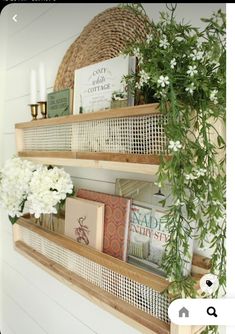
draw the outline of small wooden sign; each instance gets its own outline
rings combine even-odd
[[[73,90],[69,88],[59,91],[53,92],[48,94],[47,105],[48,114],[48,118],[64,116],[71,114],[72,114],[72,106],[73,98],[72,96]]]

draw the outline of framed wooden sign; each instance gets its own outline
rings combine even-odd
[[[93,112],[111,108],[112,97],[114,97],[114,93],[123,94],[126,92],[126,97],[129,106],[134,105],[134,98],[130,93],[126,91],[126,85],[122,80],[124,75],[127,75],[135,71],[135,57],[125,56],[121,55],[104,61],[83,67],[75,70],[74,88],[74,114]]]
[[[72,114],[73,104],[73,90],[69,88],[67,89],[66,89],[54,92],[48,94],[47,105],[48,114],[48,118],[64,116],[71,114]]]

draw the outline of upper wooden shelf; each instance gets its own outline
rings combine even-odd
[[[107,110],[85,114],[67,116],[56,118],[45,119],[15,124],[16,134],[17,151],[19,156],[33,161],[46,164],[71,166],[91,168],[101,168],[120,171],[153,175],[157,172],[157,167],[160,163],[160,155],[165,149],[166,138],[164,132],[164,125],[166,121],[166,116],[160,114],[160,109],[158,104],[143,105],[121,108]]]
[[[54,118],[40,119],[32,121],[20,123],[15,124],[15,128],[18,129],[32,128],[37,127],[49,125],[59,125],[68,123],[72,123],[88,121],[97,120],[116,118],[122,117],[137,116],[143,116],[153,114],[160,113],[160,109],[159,104],[155,103],[153,104],[148,104],[121,108],[109,109],[102,111],[88,113],[82,114],[65,116]]]

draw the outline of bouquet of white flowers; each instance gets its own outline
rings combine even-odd
[[[73,185],[69,174],[65,172],[62,168],[42,166],[43,165],[35,165],[28,161],[16,157],[6,162],[4,167],[0,172],[0,202],[3,208],[7,210],[10,221],[14,224],[19,217],[23,215],[25,206],[30,213],[35,215],[35,218],[39,218],[41,214],[46,214],[57,213],[57,205],[62,203],[68,195],[73,195]]]

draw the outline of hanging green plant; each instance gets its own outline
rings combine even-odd
[[[176,6],[169,8],[169,12],[161,13],[159,23],[150,22],[141,4],[131,4],[125,6],[139,15],[146,15],[146,26],[149,32],[144,42],[136,42],[127,47],[124,53],[136,56],[138,63],[138,71],[125,77],[125,81],[134,94],[143,95],[146,103],[154,101],[159,103],[161,112],[167,115],[168,121],[164,128],[168,139],[167,149],[172,158],[168,161],[163,155],[159,170],[156,175],[156,183],[161,186],[166,182],[171,183],[171,205],[168,205],[167,226],[170,233],[170,238],[166,245],[166,251],[163,266],[170,282],[169,291],[176,297],[196,296],[195,283],[191,277],[185,277],[182,269],[190,258],[188,238],[193,238],[197,240],[201,248],[211,249],[211,272],[218,276],[221,289],[215,292],[213,296],[218,296],[225,287],[225,261],[226,253],[224,244],[226,232],[225,217],[225,142],[220,128],[225,124],[226,86],[225,14],[220,11],[214,14],[208,19],[201,19],[207,26],[201,31],[189,24],[179,23],[175,20]],[[211,327],[206,331],[216,332],[215,327]]]

